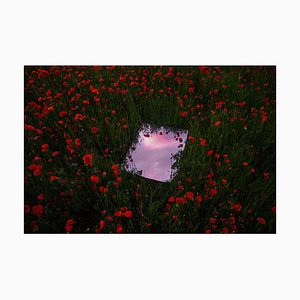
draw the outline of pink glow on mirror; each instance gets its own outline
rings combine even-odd
[[[161,127],[154,130],[150,125],[143,125],[138,134],[138,140],[137,144],[132,145],[126,158],[126,164],[125,169],[130,172],[132,172],[143,177],[163,182],[170,181],[173,177],[177,170],[171,167],[176,160],[173,156],[183,150],[185,146],[185,142],[187,138],[188,130],[172,130]]]

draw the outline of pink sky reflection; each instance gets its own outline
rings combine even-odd
[[[141,176],[160,181],[170,181],[177,171],[171,168],[172,164],[176,161],[171,157],[185,148],[185,142],[188,132],[183,130],[168,130],[163,127],[159,128],[156,132],[152,132],[150,125],[144,125],[140,131],[138,137],[138,143],[132,146],[131,149],[126,158],[126,171],[132,171],[137,170]]]

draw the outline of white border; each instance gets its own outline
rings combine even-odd
[[[133,1],[53,1],[49,2],[33,1],[9,1],[1,3],[1,70],[0,74],[1,90],[1,198],[0,217],[1,239],[1,299],[88,299],[93,298],[124,299],[243,299],[300,298],[294,270],[299,270],[299,244],[298,221],[299,203],[298,180],[299,160],[298,155],[299,101],[298,97],[299,59],[297,1],[254,1],[249,2],[233,1],[154,1],[149,2]],[[251,65],[277,65],[277,211],[277,235],[266,235],[207,236],[201,235],[130,235],[120,236],[76,235],[23,235],[23,66],[30,64],[99,64],[134,64]]]

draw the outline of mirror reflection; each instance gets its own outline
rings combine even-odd
[[[169,181],[173,178],[177,171],[175,167],[172,167],[176,161],[176,158],[180,152],[184,150],[188,132],[187,130],[177,130],[164,127],[156,127],[146,124],[144,124],[139,131],[137,139],[130,148],[125,160],[125,169],[128,171],[141,176],[147,178],[163,182]]]

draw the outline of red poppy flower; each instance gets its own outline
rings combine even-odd
[[[242,165],[246,167],[248,166],[248,162],[243,162]]]
[[[183,111],[179,114],[183,117],[184,117],[188,116],[188,112],[187,111]]]
[[[174,196],[171,196],[168,201],[172,203],[172,201],[173,203],[175,199]]]
[[[36,169],[33,173],[34,176],[39,176],[41,173],[41,169]]]
[[[118,233],[122,233],[123,232],[123,228],[121,224],[117,224],[116,232]]]
[[[46,152],[48,150],[49,146],[48,144],[43,144],[42,147],[42,152]]]
[[[100,230],[102,231],[105,225],[105,224],[104,220],[100,220]]]
[[[231,223],[231,224],[235,224],[235,217],[231,216],[229,219]]]
[[[99,189],[99,191],[104,193],[108,192],[108,189],[102,186],[100,186]]]
[[[68,114],[67,113],[66,111],[62,111],[59,113],[60,117],[63,117]]]
[[[177,197],[176,200],[177,203],[180,204],[184,204],[185,201],[183,197]]]
[[[201,203],[203,199],[201,195],[199,195],[196,197],[196,201],[197,203]]]
[[[232,209],[238,212],[240,211],[242,207],[241,204],[236,204],[232,206]]]
[[[215,224],[216,223],[216,219],[214,218],[210,218],[209,220],[211,224]]]
[[[42,168],[43,167],[35,164],[32,164],[27,168],[31,171],[41,170]]]
[[[33,214],[39,216],[43,214],[43,205],[37,205],[32,207]]]
[[[190,200],[194,198],[194,193],[192,192],[186,192],[186,194],[185,195],[188,200]]]
[[[58,180],[58,177],[53,175],[50,177],[50,181],[52,182]]]
[[[74,142],[76,147],[78,148],[81,144],[81,140],[78,138],[76,138]]]
[[[221,121],[217,121],[215,124],[215,126],[219,126],[221,123]]]
[[[88,154],[86,154],[83,158],[83,160],[84,164],[89,165],[91,168],[92,164],[92,159],[93,159],[92,155]]]
[[[94,183],[98,183],[99,181],[99,177],[96,175],[92,175],[91,177],[90,175],[90,180]]]
[[[92,127],[91,129],[92,133],[97,133],[98,129],[97,127]]]
[[[72,219],[69,219],[66,224],[65,226],[65,230],[68,232],[71,232],[74,224],[77,222]]]
[[[207,156],[211,156],[213,154],[213,150],[209,150],[208,152],[207,150]]]
[[[112,168],[114,172],[114,173],[116,176],[119,175],[119,169],[118,165],[113,165]]]
[[[224,227],[223,230],[224,233],[228,233],[229,231],[227,227]]]
[[[127,210],[124,215],[125,215],[125,217],[130,219],[131,217],[132,219],[132,214],[133,216],[132,211],[128,210]]]
[[[24,209],[26,214],[29,214],[30,212],[30,206],[28,205],[24,205]]]
[[[266,222],[264,218],[258,217],[257,220],[260,224],[265,224]]]
[[[196,139],[194,137],[190,136],[189,135],[188,140],[190,140],[192,142],[196,142]]]
[[[210,190],[210,194],[212,197],[216,195],[217,193],[217,189],[214,188]]]
[[[43,194],[39,194],[37,197],[38,200],[43,200],[44,199],[44,195]]]
[[[114,214],[115,217],[119,217],[123,216],[123,213],[120,211],[116,211]]]
[[[207,141],[201,138],[201,140],[200,145],[204,147],[205,146],[207,145]]]

